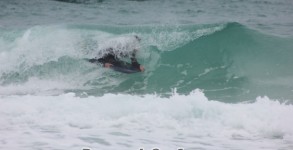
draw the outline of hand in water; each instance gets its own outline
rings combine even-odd
[[[113,66],[113,65],[109,63],[105,63],[104,66],[105,68],[109,68]]]
[[[145,70],[143,66],[141,64],[140,66],[140,71],[143,72]]]

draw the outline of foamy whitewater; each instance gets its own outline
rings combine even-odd
[[[97,150],[149,150],[153,149],[168,150],[184,149],[189,150],[233,150],[261,149],[268,150],[293,150],[293,58],[293,16],[293,2],[289,0],[226,0],[222,1],[210,0],[205,1],[155,0],[123,0],[119,1],[109,0],[1,0],[0,6],[0,149],[25,150],[43,150],[64,149],[82,150],[86,149]],[[127,54],[133,48],[139,49],[137,59],[145,68],[144,72],[132,74],[123,74],[86,61],[86,59],[102,56],[110,46],[117,53]],[[135,34],[142,39],[139,43],[134,39]]]

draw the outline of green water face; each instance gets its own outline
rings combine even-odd
[[[229,23],[220,25],[203,25],[199,26],[193,25],[171,26],[102,26],[80,25],[37,27],[21,32],[3,31],[2,41],[7,49],[2,49],[1,60],[3,64],[1,71],[1,85],[4,86],[24,84],[33,78],[51,81],[63,81],[69,84],[70,88],[62,89],[66,92],[85,93],[92,95],[102,95],[106,93],[118,93],[141,94],[156,93],[163,96],[172,95],[172,89],[176,89],[179,94],[187,94],[197,88],[202,89],[209,99],[230,102],[235,102],[254,99],[258,96],[266,95],[272,98],[285,99],[292,98],[293,73],[291,67],[293,63],[291,47],[293,47],[291,38],[283,38],[263,34],[237,23]],[[137,35],[142,38],[140,50],[138,54],[138,61],[146,68],[145,72],[128,75],[120,73],[86,62],[84,58],[96,57],[97,52],[107,40],[118,40],[117,44],[123,44],[129,36]]]

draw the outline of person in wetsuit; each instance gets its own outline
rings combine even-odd
[[[103,64],[103,66],[107,68],[111,68],[113,66],[119,67],[123,67],[123,66],[127,65],[127,62],[121,61],[117,56],[116,57],[114,53],[109,53],[105,55],[101,58],[97,59],[98,62],[102,64]],[[136,51],[135,49],[131,56],[130,61],[131,59],[131,68],[136,69],[142,71],[144,71],[144,67],[138,63],[137,59],[135,57],[135,51]]]
[[[138,63],[138,62],[135,56],[136,56],[136,53],[137,49],[134,49],[132,53],[130,58],[131,62],[132,63],[128,63],[119,59],[114,52],[112,48],[110,48],[106,50],[108,52],[100,58],[98,58],[90,59],[89,62],[94,63],[99,62],[97,63],[101,63],[105,68],[110,68],[114,66],[117,67],[130,66],[131,69],[133,69],[141,71],[141,72],[144,71],[144,67]],[[136,40],[140,41],[140,38],[136,36],[135,35]]]

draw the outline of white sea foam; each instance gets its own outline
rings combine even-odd
[[[40,65],[45,63],[49,61],[55,61],[59,58],[63,56],[68,56],[75,57],[80,54],[76,49],[75,45],[80,39],[80,35],[76,35],[76,33],[68,30],[64,29],[64,27],[56,26],[37,26],[25,30],[23,34],[15,39],[15,40],[9,43],[7,42],[3,45],[11,45],[9,49],[0,48],[0,50],[3,54],[0,57],[0,63],[2,64],[0,69],[1,73],[7,71],[22,69],[24,70],[35,65]]]
[[[4,96],[4,95],[8,96],[9,95],[24,95],[28,94],[35,95],[51,95],[60,94],[64,93],[64,89],[69,89],[78,88],[72,84],[61,79],[57,80],[58,79],[52,80],[41,80],[37,78],[33,77],[33,78],[28,79],[28,81],[22,84],[13,84],[5,86],[0,86],[0,95]]]
[[[187,78],[185,83],[190,84],[196,82],[194,87],[204,86],[210,92],[225,90],[231,88],[244,88],[244,98],[247,91],[253,93],[248,96],[264,93],[280,94],[275,97],[290,97],[292,78],[290,70],[289,51],[292,46],[286,43],[292,40],[292,30],[292,0],[240,1],[184,1],[180,0],[164,1],[123,1],[109,0],[105,1],[89,0],[80,0],[81,4],[55,0],[39,1],[41,0],[15,1],[1,0],[0,5],[0,109],[0,149],[22,150],[41,149],[71,149],[78,150],[87,147],[97,150],[124,150],[145,148],[145,150],[157,147],[163,150],[174,150],[181,146],[187,150],[200,149],[216,150],[227,149],[260,149],[271,150],[282,149],[286,150],[293,149],[293,113],[292,98],[289,105],[266,97],[257,97],[255,102],[230,104],[209,100],[199,89],[187,95],[179,95],[175,93],[169,98],[164,98],[153,95],[138,96],[122,94],[114,95],[104,87],[114,88],[114,93],[127,90],[128,83],[132,82],[120,74],[100,75],[105,71],[91,64],[83,64],[81,59],[95,57],[99,51],[114,45],[117,49],[125,49],[128,35],[137,34],[142,37],[141,46],[142,53],[138,58],[146,68],[145,73],[138,75],[145,79],[135,79],[130,91],[140,86],[146,90],[141,93],[147,93],[158,85],[164,85],[154,89],[160,91],[175,85],[179,86],[185,84],[183,79],[175,80],[176,84],[165,84],[161,81],[167,76],[155,75],[165,70],[157,70],[157,66],[173,66],[160,60],[163,52],[172,51],[197,39],[224,29],[225,23],[234,22],[238,23],[246,29],[242,31],[252,43],[244,46],[243,34],[239,35],[230,28],[238,29],[240,25],[232,25],[226,31],[236,35],[226,39],[225,32],[221,32],[212,38],[211,42],[203,43],[207,46],[197,48],[208,52],[209,46],[221,42],[221,37],[225,39],[222,43],[210,50],[220,50],[222,54],[232,55],[241,47],[246,49],[254,45],[259,45],[255,49],[264,49],[266,53],[260,61],[246,65],[234,57],[224,57],[224,61],[232,61],[234,66],[210,66],[206,67],[194,66],[202,69]],[[239,86],[232,83],[219,88],[218,85],[227,83],[213,80],[228,76],[208,76],[221,68],[225,73],[225,67],[231,72],[227,75],[241,82]],[[267,78],[262,75],[270,75],[269,71],[253,73],[260,68],[267,69],[259,64],[267,62],[268,58],[272,58],[272,64],[265,64],[265,66],[285,68],[272,72],[283,72]],[[89,85],[89,95],[94,95],[103,89],[106,95],[99,97],[90,96],[81,98],[65,90],[81,92],[86,91]],[[269,35],[285,36],[284,39],[266,36],[254,36],[252,29],[257,29]],[[237,38],[236,49],[225,45],[225,42],[230,43],[233,38]],[[180,73],[185,77],[192,73],[182,67]],[[224,95],[233,97],[237,90],[228,90]],[[269,57],[270,46],[278,57]],[[251,53],[245,51],[245,54],[253,55],[258,53],[252,49]],[[247,62],[246,57],[240,53],[240,57]],[[245,66],[249,67],[253,72],[246,71]],[[194,65],[189,62],[181,65]],[[235,98],[234,103],[242,100]],[[280,42],[268,44],[275,40]],[[135,84],[143,81],[143,85]],[[208,53],[214,56],[218,53]],[[209,83],[202,85],[202,81]],[[201,60],[200,64],[207,63]],[[260,59],[259,57],[248,60]],[[197,80],[198,77],[205,80]]]
[[[206,27],[204,28],[198,27],[198,29],[194,29],[194,31],[187,31],[189,30],[184,31],[181,27],[173,27],[171,31],[164,29],[163,30],[159,28],[159,29],[154,28],[151,33],[151,34],[144,35],[144,44],[147,43],[146,45],[151,45],[156,47],[161,51],[171,51],[175,49],[188,43],[189,42],[201,37],[209,35],[221,30],[226,26],[224,25],[214,25],[216,26]],[[168,25],[166,28],[168,29]]]
[[[142,147],[147,150],[156,147],[163,149],[176,149],[180,147],[187,149],[282,149],[293,149],[293,130],[292,125],[293,105],[284,104],[266,97],[260,97],[253,103],[228,104],[209,100],[205,97],[203,92],[198,89],[187,95],[179,95],[175,93],[171,98],[161,98],[155,95],[136,96],[120,94],[116,95],[112,94],[107,94],[101,97],[93,97],[81,98],[77,97],[72,93],[64,94],[57,96],[34,96],[30,95],[22,96],[1,96],[0,101],[0,149],[80,149],[83,147],[89,147],[93,149],[138,149]]]

